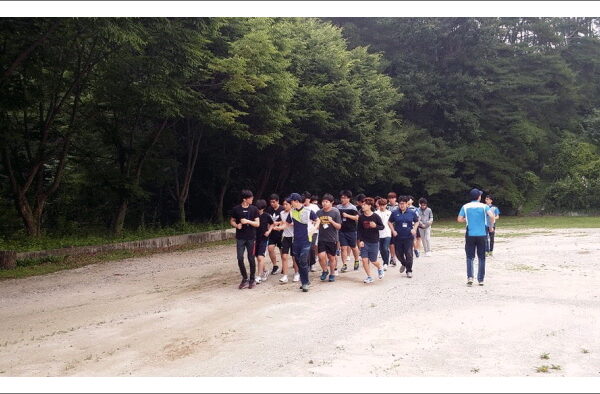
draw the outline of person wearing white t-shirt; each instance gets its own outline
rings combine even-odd
[[[384,225],[384,229],[379,231],[379,249],[383,262],[383,267],[384,271],[387,270],[390,260],[390,255],[389,251],[391,239],[391,230],[388,225],[389,219],[392,213],[387,207],[388,202],[385,198],[380,198],[377,202],[378,209],[374,212],[381,218],[381,220]]]

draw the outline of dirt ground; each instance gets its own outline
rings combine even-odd
[[[239,277],[233,245],[226,245],[98,264],[42,276],[0,282],[0,376],[192,376],[255,376],[268,377],[291,376],[513,377],[538,376],[600,377],[600,290],[600,229],[545,230],[541,229],[519,230],[518,234],[499,228],[494,257],[488,259],[485,286],[467,287],[463,242],[461,238],[433,237],[433,257],[416,259],[412,280],[390,268],[384,279],[365,286],[363,271],[341,274],[335,283],[319,282],[319,272],[311,273],[312,287],[308,293],[301,293],[297,283],[279,284],[276,276],[252,290],[238,290]],[[549,366],[548,373],[536,372],[537,367]]]

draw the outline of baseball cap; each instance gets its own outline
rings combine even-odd
[[[470,191],[469,195],[471,200],[476,200],[483,192],[480,190],[476,188],[474,188]]]
[[[302,201],[304,200],[302,196],[300,194],[296,193],[292,193],[289,197],[291,200],[292,201]]]

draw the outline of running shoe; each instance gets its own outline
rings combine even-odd
[[[239,289],[243,289],[248,287],[249,285],[249,284],[248,280],[244,279],[242,279],[242,280],[238,287]]]
[[[274,265],[272,271],[271,270],[271,275],[274,275],[279,273],[280,269],[280,267],[276,265]]]
[[[359,261],[355,261],[354,264],[354,271],[358,271],[360,266],[360,262]]]
[[[333,273],[334,276],[337,276],[339,273],[337,268],[336,268]]]
[[[295,273],[293,277],[293,282],[297,282],[300,281],[300,275],[299,273]]]
[[[473,278],[468,278],[467,285],[468,286],[472,286],[473,282]]]
[[[407,272],[406,274],[408,278],[412,278],[412,272]]]
[[[419,258],[420,256],[420,254],[418,250],[416,249],[414,249],[414,254],[416,258]]]
[[[383,270],[386,271],[387,271],[388,267],[388,264],[384,264],[383,266]]]
[[[477,283],[480,285],[478,286],[484,286],[484,282],[482,281]]]
[[[379,279],[383,279],[384,275],[384,271],[383,269],[379,269],[378,272],[378,277]]]
[[[392,262],[391,260],[390,265],[395,267],[396,265],[397,267],[397,263],[396,259],[392,259]]]
[[[373,278],[369,276],[366,278],[365,278],[363,282],[366,284],[368,284],[374,282]]]
[[[401,265],[400,269],[399,270],[400,273],[404,273],[405,269],[406,269],[404,265]]]
[[[256,284],[260,284],[261,282],[261,276],[257,276],[254,281],[255,281]]]
[[[343,273],[348,271],[348,268],[346,263],[344,263],[341,269],[342,274]]]
[[[304,292],[308,292],[309,288],[309,284],[305,284],[301,286],[302,291]]]
[[[346,262],[350,262],[351,261],[351,257],[349,256],[347,256],[346,261]]]
[[[254,281],[250,281],[248,287],[248,289],[253,289],[256,285]]]
[[[315,264],[312,264],[310,267],[310,272],[316,272]]]
[[[267,281],[268,275],[269,277],[269,272],[265,270],[264,272],[263,270],[263,273],[261,277],[261,282],[263,282]]]
[[[329,274],[329,272],[327,271],[323,271],[320,277],[320,280],[323,281],[327,280],[327,278]]]
[[[329,282],[335,282],[335,275],[329,275]]]
[[[279,280],[280,283],[285,284],[283,283],[288,283],[288,277],[287,275],[283,275]]]

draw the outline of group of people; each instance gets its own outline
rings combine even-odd
[[[300,289],[306,293],[310,288],[309,271],[316,271],[314,267],[318,262],[322,270],[320,280],[334,282],[339,272],[349,272],[348,264],[354,256],[353,271],[359,271],[361,260],[366,276],[363,282],[367,284],[383,278],[389,266],[396,266],[400,261],[400,272],[411,278],[413,274],[413,254],[418,259],[422,245],[425,258],[431,256],[431,226],[434,220],[432,211],[425,198],[419,199],[419,207],[413,206],[413,196],[398,196],[393,192],[388,193],[387,198],[379,197],[371,198],[359,193],[355,198],[355,205],[351,201],[353,196],[350,190],[341,190],[338,201],[330,194],[325,194],[320,198],[307,192],[301,194],[293,193],[281,202],[278,194],[271,194],[268,202],[260,198],[254,203],[253,193],[248,190],[241,190],[241,203],[233,208],[230,223],[236,230],[236,243],[238,264],[242,278],[239,289],[252,288],[267,280],[268,276],[281,273],[279,282],[287,284],[291,260],[294,271],[292,282],[300,282]],[[496,207],[480,203],[481,193],[461,209],[458,219],[467,223],[466,243],[468,284],[472,285],[472,267],[476,250],[479,260],[478,280],[482,286],[485,269],[485,258],[493,249],[493,233],[499,213]],[[267,269],[265,260],[268,253],[272,266],[271,270]],[[480,218],[484,221],[484,237],[480,235]],[[250,271],[246,270],[243,253],[247,255]],[[280,252],[281,268],[277,264],[277,248]],[[341,255],[342,267],[338,270],[337,256]],[[475,195],[477,189],[472,189],[471,198]],[[483,246],[483,255],[479,252]]]

